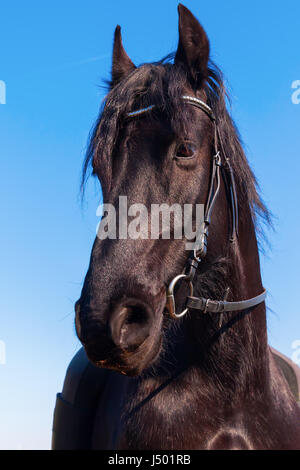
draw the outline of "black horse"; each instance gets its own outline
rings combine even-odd
[[[260,220],[269,221],[269,214],[258,194],[256,181],[245,156],[237,130],[226,109],[226,95],[221,72],[209,59],[209,41],[203,28],[187,8],[179,4],[179,43],[176,55],[155,63],[135,66],[124,50],[119,26],[115,32],[110,90],[92,135],[84,169],[84,179],[90,163],[102,186],[104,201],[118,207],[119,195],[127,195],[128,204],[142,203],[150,210],[152,204],[204,204],[206,211],[200,246],[192,258],[186,250],[185,239],[104,239],[96,238],[80,299],[76,304],[76,331],[90,361],[95,365],[109,370],[100,369],[102,391],[94,418],[91,447],[98,449],[300,449],[300,409],[276,363],[267,342],[266,315],[257,244],[257,229]],[[170,301],[174,299],[169,289],[169,302],[166,309],[166,289],[174,277],[185,270],[189,259],[189,273],[180,283],[175,297],[177,305],[187,298],[186,285],[193,284],[194,296],[188,296],[188,313],[177,320]],[[259,297],[251,304],[224,304]]]

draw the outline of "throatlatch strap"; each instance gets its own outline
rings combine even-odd
[[[191,296],[187,297],[187,302],[186,307],[188,308],[200,310],[204,313],[210,312],[217,313],[222,313],[224,312],[245,310],[255,306],[261,303],[265,300],[267,294],[265,289],[261,294],[257,296],[250,299],[239,301],[232,302],[224,301],[217,301],[203,298],[199,298]]]

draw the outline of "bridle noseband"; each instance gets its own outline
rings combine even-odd
[[[196,309],[204,313],[220,313],[232,311],[240,311],[248,309],[262,303],[266,297],[266,290],[256,297],[241,301],[229,302],[225,299],[221,301],[195,297],[193,295],[193,280],[199,265],[206,255],[207,251],[208,231],[211,219],[212,211],[220,189],[221,171],[230,201],[232,226],[230,238],[230,242],[234,242],[238,235],[238,209],[236,188],[233,170],[231,166],[230,161],[225,152],[224,147],[215,116],[212,109],[203,101],[195,97],[185,95],[181,97],[183,101],[200,109],[206,113],[214,124],[214,154],[212,158],[212,167],[209,191],[204,213],[204,218],[197,237],[197,246],[193,249],[189,258],[186,273],[182,273],[174,277],[167,289],[167,294],[166,309],[172,317],[177,319],[182,317],[187,313],[189,309]],[[176,306],[174,294],[174,288],[181,279],[189,283],[190,295],[187,296],[186,305],[182,312],[176,314]],[[153,109],[155,105],[150,106],[127,114],[129,118],[142,115]],[[229,289],[228,288],[225,297],[228,295]]]

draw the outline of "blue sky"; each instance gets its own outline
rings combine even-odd
[[[1,289],[0,340],[6,344],[6,365],[0,365],[0,448],[42,449],[50,446],[52,416],[56,392],[60,391],[67,365],[79,346],[73,327],[73,305],[80,293],[98,220],[95,214],[100,195],[96,185],[90,181],[84,206],[80,205],[79,192],[80,172],[88,134],[97,114],[104,92],[101,79],[109,78],[113,32],[116,24],[121,24],[125,48],[135,63],[157,60],[177,47],[177,0],[142,2],[135,0],[109,2],[89,0],[84,2],[64,1],[41,2],[29,0],[25,3],[20,0],[1,4],[0,53],[0,79],[6,83],[6,104],[0,104],[1,226]],[[201,21],[209,36],[213,58],[223,70],[229,82],[232,95],[232,112],[243,138],[248,157],[260,183],[263,198],[275,216],[275,232],[269,236],[271,247],[261,259],[263,280],[268,292],[268,328],[270,344],[289,356],[293,355],[292,342],[300,338],[298,303],[299,293],[299,217],[300,183],[299,136],[300,106],[292,103],[292,82],[300,79],[299,34],[300,5],[298,1],[276,2],[255,0],[247,3],[233,0],[208,2],[186,0],[185,4]]]

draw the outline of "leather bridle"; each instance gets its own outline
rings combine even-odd
[[[181,97],[184,102],[200,109],[207,114],[213,123],[214,127],[214,153],[212,159],[212,168],[207,201],[205,207],[203,221],[196,239],[197,244],[195,244],[188,261],[188,265],[185,272],[174,277],[167,289],[167,294],[166,309],[172,317],[177,319],[182,317],[187,313],[189,309],[196,309],[200,311],[204,314],[208,312],[222,314],[223,312],[240,311],[251,308],[263,302],[266,297],[266,289],[258,296],[245,300],[230,302],[226,300],[229,290],[227,289],[224,299],[220,301],[208,299],[202,297],[198,298],[193,296],[193,280],[199,265],[206,255],[207,251],[208,232],[211,220],[211,214],[220,190],[221,171],[230,201],[232,225],[230,239],[231,243],[235,241],[238,235],[238,209],[236,188],[233,170],[229,159],[226,155],[216,119],[212,109],[203,101],[195,97],[185,95]],[[186,306],[182,312],[176,314],[176,307],[174,293],[175,286],[181,279],[189,283],[190,294],[186,300]],[[126,114],[130,118],[139,116],[152,110],[155,106],[151,106]]]

